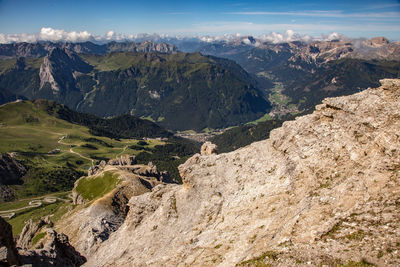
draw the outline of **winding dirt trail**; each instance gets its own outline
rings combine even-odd
[[[87,160],[91,161],[91,165],[94,166],[94,160],[85,156],[84,156],[77,152],[73,151],[73,150],[71,147],[69,150],[70,153],[75,154],[80,157]],[[68,137],[66,136],[68,135],[63,135],[58,141],[59,144],[67,145],[70,146],[71,144],[63,142],[61,141],[63,140]]]
[[[128,147],[128,145],[126,145],[121,152],[116,155],[118,156],[124,153]]]
[[[25,209],[32,208],[40,207],[43,203],[43,202],[51,204],[52,203],[54,203],[58,201],[71,202],[71,200],[70,199],[66,199],[55,197],[45,197],[41,199],[34,199],[30,201],[29,202],[27,206],[21,208],[8,210],[4,211],[0,211],[0,215],[1,217],[10,219],[14,217],[16,213],[17,212]]]

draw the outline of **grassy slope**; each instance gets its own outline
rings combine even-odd
[[[72,203],[63,201],[58,199],[55,203],[49,203],[43,202],[42,206],[36,207],[32,207],[20,210],[15,212],[15,216],[10,219],[5,219],[13,226],[13,235],[16,236],[21,232],[27,220],[31,219],[35,221],[46,215],[52,215],[50,219],[54,222],[61,218],[62,215],[66,213],[68,209],[72,208]],[[0,204],[0,212],[9,210],[22,208],[27,206],[30,201],[35,199],[38,200],[42,199],[46,196],[34,198],[24,199],[12,202],[4,203]],[[47,196],[55,197],[63,199],[68,199],[69,192],[61,192],[59,193],[51,194]]]
[[[76,190],[84,198],[88,200],[93,200],[104,195],[109,192],[116,187],[119,181],[118,174],[114,174],[110,172],[106,172],[101,175],[93,177],[85,177],[79,180]]]
[[[80,177],[71,177],[70,170],[79,172],[83,175],[91,164],[91,158],[95,162],[101,159],[112,158],[124,154],[133,154],[140,155],[144,153],[149,156],[144,164],[149,161],[158,162],[153,160],[153,154],[159,159],[162,155],[165,169],[161,165],[160,170],[168,170],[176,167],[178,161],[173,160],[175,155],[186,155],[193,152],[185,150],[188,145],[183,141],[171,139],[168,143],[172,142],[165,153],[160,154],[159,150],[167,143],[156,139],[149,139],[144,142],[137,139],[112,139],[107,137],[91,135],[87,127],[71,123],[48,114],[47,106],[41,101],[21,101],[0,106],[0,153],[17,152],[19,158],[29,167],[29,171],[23,178],[25,184],[12,186],[19,200],[0,204],[0,212],[25,207],[33,199],[41,198],[50,192],[66,191],[52,194],[61,194],[64,199],[68,198],[68,190],[72,189],[73,182]],[[54,203],[44,203],[39,207],[33,207],[16,212],[15,218],[7,219],[13,226],[15,235],[19,234],[28,218],[37,219],[46,215],[53,215],[51,220],[55,221],[63,215],[68,209],[73,208],[70,202],[58,201]],[[105,189],[96,193],[94,197],[109,191],[115,178],[111,177],[110,183],[101,184],[100,189]],[[47,153],[55,149],[60,149],[60,153],[54,154]],[[70,152],[71,148],[85,158]]]
[[[143,53],[119,52],[113,52],[115,53],[110,53],[103,56],[95,55],[80,55],[83,59],[93,66],[95,70],[100,71],[104,71],[123,70],[139,64],[143,64],[149,66],[155,66],[160,65],[160,61],[155,60],[151,61],[147,61],[142,57]],[[191,64],[197,64],[186,73],[186,75],[190,75],[190,73],[198,70],[203,67],[207,66],[207,63],[215,63],[215,60],[211,58],[205,57],[198,53],[193,53],[189,54],[183,53],[176,53],[172,54],[157,54],[157,58],[168,61],[172,68],[178,66],[176,65],[184,63]]]
[[[20,156],[30,160],[36,164],[40,163],[45,166],[67,166],[68,163],[81,170],[84,171],[91,165],[90,161],[70,152],[71,144],[73,151],[77,152],[88,158],[112,158],[122,153],[134,154],[139,152],[128,147],[135,144],[139,141],[132,139],[125,139],[120,141],[106,137],[94,136],[90,134],[88,128],[67,122],[49,115],[43,110],[32,102],[26,101],[21,102],[4,105],[0,109],[0,146],[0,153],[11,152],[20,152]],[[48,152],[55,149],[60,149],[62,153],[54,154],[48,154]],[[89,143],[98,149],[85,148],[81,146]],[[151,146],[163,143],[155,140],[149,141]],[[63,136],[67,136],[60,143],[58,142]],[[76,161],[84,161],[77,165]]]
[[[148,145],[142,148],[131,149],[132,145],[137,145],[138,140],[132,139],[117,140],[99,136],[90,135],[88,128],[79,125],[73,124],[49,115],[41,106],[29,101],[16,103],[11,103],[0,107],[0,153],[17,152],[20,158],[30,169],[28,173],[24,178],[24,184],[13,186],[18,198],[40,195],[48,192],[71,189],[73,181],[65,181],[57,180],[57,173],[62,176],[80,178],[92,164],[91,159],[95,162],[99,160],[113,158],[122,154],[138,154],[145,149],[164,144],[164,142],[149,139]],[[60,149],[60,153],[54,154],[47,153],[55,149]],[[67,137],[60,141],[63,136]]]

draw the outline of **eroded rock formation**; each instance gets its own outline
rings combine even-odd
[[[211,142],[208,141],[202,144],[201,149],[200,154],[203,155],[208,155],[217,154],[217,145],[211,143]]]
[[[103,162],[92,168],[95,172],[91,176],[80,179],[95,179],[100,176],[105,172],[111,172],[119,175],[119,183],[116,188],[102,197],[93,201],[89,201],[83,198],[76,190],[79,180],[75,181],[75,187],[72,193],[73,203],[78,205],[88,203],[88,207],[81,207],[69,214],[65,220],[56,227],[69,236],[73,245],[84,255],[88,257],[97,250],[98,246],[110,237],[123,223],[128,213],[129,209],[128,203],[131,198],[148,192],[154,187],[161,184],[174,182],[169,177],[168,172],[159,172],[156,166],[150,163],[146,165],[136,164],[133,158],[128,156],[121,156],[119,159],[111,160],[107,164]]]
[[[33,238],[43,226],[47,226],[51,227],[54,225],[51,221],[49,216],[45,216],[47,217],[42,218],[37,221],[34,221],[31,219],[26,223],[20,234],[17,242],[17,246],[24,249],[27,249],[31,247]]]
[[[0,266],[33,266],[37,267],[60,266],[80,266],[87,261],[85,258],[71,246],[66,235],[57,232],[50,228],[47,229],[47,234],[45,238],[44,247],[41,249],[32,250],[24,249],[19,247],[17,248],[13,238],[12,229],[10,224],[0,217]]]
[[[70,245],[68,238],[64,233],[58,233],[52,229],[47,229],[47,241],[43,249],[29,250],[19,250],[19,256],[21,263],[26,264],[31,264],[31,266],[43,267],[54,266],[80,266],[86,262],[86,258],[84,257]]]

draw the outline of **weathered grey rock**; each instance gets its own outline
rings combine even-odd
[[[17,242],[17,246],[23,249],[27,249],[31,247],[33,238],[43,226],[47,225],[47,226],[51,227],[54,225],[51,221],[49,216],[47,216],[42,218],[35,222],[32,219],[28,220],[20,234]]]
[[[110,159],[107,164],[109,165],[116,166],[130,166],[137,163],[136,162],[135,156],[125,155],[121,155],[121,156],[115,159]]]
[[[6,266],[19,265],[19,258],[17,250],[14,241],[12,233],[12,228],[10,224],[5,221],[1,216],[0,218],[0,266]]]
[[[30,264],[33,266],[43,267],[52,266],[80,266],[86,262],[86,258],[84,257],[70,245],[67,235],[61,233],[59,234],[52,229],[48,229],[47,232],[47,237],[46,237],[49,241],[45,244],[43,249],[31,250],[26,250],[20,249],[19,251],[21,262],[24,264]]]
[[[102,168],[98,165],[93,166],[89,167],[88,172],[88,176],[91,176],[96,174],[102,170]]]
[[[133,196],[142,194],[150,190],[141,182],[140,177],[129,171],[124,171],[118,170],[120,182],[116,189],[113,190],[90,205],[89,207],[81,209],[70,214],[59,223],[56,227],[61,230],[69,236],[72,243],[83,255],[88,256],[95,251],[100,244],[108,239],[112,233],[116,231],[121,226],[125,219],[129,209],[128,205],[129,199]],[[106,166],[105,171],[117,171],[113,166]],[[78,199],[73,202],[79,204]],[[95,176],[89,179],[95,179]],[[85,202],[82,197],[82,202]]]
[[[400,211],[397,206],[400,201],[400,136],[400,80],[383,80],[380,88],[367,90],[350,96],[325,99],[314,113],[284,123],[282,127],[272,131],[269,139],[226,154],[204,156],[197,154],[179,167],[184,185],[157,185],[151,192],[130,198],[129,211],[124,223],[91,256],[85,266],[231,266],[259,256],[261,261],[276,266],[309,265],[313,266],[343,264],[350,260],[357,261],[366,260],[380,266],[400,266],[398,243],[400,236]]]
[[[74,182],[74,187],[71,194],[72,201],[74,205],[78,205],[83,204],[86,202],[84,198],[76,191],[76,187],[77,187],[80,180],[81,179],[85,177],[82,177],[80,178]],[[92,172],[92,174],[88,172],[88,176],[95,175],[97,172],[93,174]],[[89,169],[90,171],[90,168]]]
[[[77,73],[86,73],[90,71],[93,67],[84,61],[71,50],[67,49],[60,48],[56,46],[50,49],[48,54],[44,57],[43,62],[40,67],[39,75],[40,81],[40,85],[39,90],[45,90],[49,89],[55,95],[59,94],[60,88],[74,88],[75,84],[75,80]]]
[[[201,147],[201,155],[208,155],[217,154],[217,145],[210,143],[212,142],[206,141]]]
[[[370,40],[371,45],[374,46],[378,46],[378,47],[380,46],[389,44],[389,41],[384,37],[375,37]]]

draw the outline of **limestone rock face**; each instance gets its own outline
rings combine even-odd
[[[73,204],[87,204],[87,207],[81,207],[70,214],[60,223],[56,225],[56,229],[67,234],[70,238],[72,245],[78,249],[84,256],[88,257],[96,251],[98,247],[112,235],[123,223],[127,215],[129,209],[128,204],[130,198],[148,192],[155,186],[168,182],[173,182],[169,177],[168,173],[157,171],[157,167],[150,162],[148,165],[130,165],[135,162],[133,158],[128,156],[124,156],[112,162],[116,162],[116,165],[101,163],[97,173],[89,177],[84,177],[81,179],[96,179],[96,176],[102,175],[102,172],[111,172],[119,174],[120,182],[116,188],[99,199],[90,202],[77,193],[76,188],[80,180],[75,181],[75,186],[72,192]]]
[[[208,155],[217,154],[217,145],[211,143],[211,142],[208,141],[204,143],[201,147],[201,155]]]
[[[48,216],[45,217],[40,219],[39,221],[35,222],[31,219],[26,223],[20,235],[17,242],[17,246],[24,249],[27,249],[31,247],[33,237],[35,236],[42,227],[46,225],[51,227],[54,225],[53,224]]]
[[[53,94],[59,94],[60,88],[74,88],[75,80],[77,73],[86,73],[90,71],[93,67],[86,63],[78,56],[73,52],[67,49],[63,49],[56,47],[50,50],[48,54],[44,58],[42,65],[41,63],[39,74],[40,82],[40,86],[39,90],[49,87],[52,91]]]
[[[81,266],[87,259],[84,257],[70,245],[68,238],[65,234],[58,233],[52,229],[47,229],[47,236],[48,242],[45,244],[43,249],[31,250],[19,250],[20,257],[22,264],[30,264],[33,266],[43,267],[52,266]]]
[[[381,266],[396,266],[400,265],[398,241],[400,237],[400,193],[400,136],[400,80],[383,80],[380,88],[367,90],[350,96],[325,99],[314,113],[284,123],[282,127],[272,131],[269,139],[226,154],[204,156],[197,154],[179,167],[184,185],[158,185],[151,192],[132,197],[129,202],[129,212],[124,223],[88,260],[85,266],[231,266],[256,257],[273,266],[293,266],[299,262],[317,265],[345,263],[349,260],[358,261],[365,260]]]

